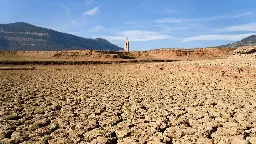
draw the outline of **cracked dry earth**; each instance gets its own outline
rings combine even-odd
[[[52,144],[59,143],[142,143],[146,144],[171,143],[188,143],[209,144],[213,143],[256,144],[256,95],[255,60],[244,62],[236,61],[228,60],[219,60],[188,62],[133,64],[94,65],[80,66],[36,66],[38,70],[26,71],[19,70],[11,71],[0,71],[0,143],[36,143],[41,144],[48,143]],[[216,70],[212,69],[213,65]]]

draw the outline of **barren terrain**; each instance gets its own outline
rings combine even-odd
[[[256,144],[256,63],[255,59],[223,59],[216,60],[185,61],[166,63],[121,64],[75,66],[35,66],[36,70],[0,70],[0,142],[9,143],[93,143],[150,143],[154,144],[161,143],[199,143],[203,144],[220,143],[232,143],[242,144],[249,143]]]
[[[59,51],[0,51],[0,62],[3,61],[109,61],[132,60],[133,59],[140,60],[190,60],[207,59],[226,58],[233,53],[234,48],[198,48],[196,49],[159,49],[148,51],[135,51],[131,52],[113,51],[86,50],[81,50]]]

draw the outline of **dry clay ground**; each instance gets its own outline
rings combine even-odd
[[[220,60],[188,61],[168,63],[126,64],[75,66],[36,66],[38,70],[24,71],[0,71],[0,142],[5,143],[52,143],[139,143],[199,143],[203,144],[218,143],[237,143],[242,144],[249,143],[256,144],[256,60],[228,60]]]

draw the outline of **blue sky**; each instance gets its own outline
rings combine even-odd
[[[256,1],[254,0],[127,0],[37,0],[1,0],[0,11],[0,23],[27,22],[31,24],[48,28],[63,32],[68,33],[87,38],[95,38],[99,37],[104,38],[117,45],[123,47],[124,40],[127,36],[130,41],[130,50],[146,50],[158,48],[184,48],[207,47],[231,43],[256,33]]]

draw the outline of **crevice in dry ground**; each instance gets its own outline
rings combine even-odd
[[[112,126],[115,126],[122,122],[123,122],[122,113],[124,112],[118,112],[118,114],[117,112],[118,120],[113,123]]]
[[[219,126],[215,126],[217,127],[212,127],[212,128],[209,132],[207,136],[207,138],[212,139],[212,134],[216,132],[217,131]]]
[[[256,60],[247,62],[241,61],[215,60],[213,61],[193,61],[159,64],[126,64],[74,66],[40,66],[34,71],[0,71],[0,141],[6,143],[33,143],[40,142],[52,144],[57,143],[167,143],[200,143],[208,143],[225,141],[230,142],[234,137],[243,141],[252,141],[255,135],[256,98],[255,100],[256,79],[245,77],[256,75]],[[242,68],[239,74],[238,67]],[[224,70],[224,76],[220,76]]]
[[[162,143],[169,144],[173,144],[173,139],[169,137],[168,136],[169,140],[166,141],[162,140],[161,141]]]
[[[246,129],[244,131],[244,137],[243,138],[245,139],[250,136],[250,132],[246,132],[252,128],[250,127],[246,127]]]
[[[116,133],[117,132],[111,132],[110,137],[107,142],[107,144],[117,144],[118,139]]]

